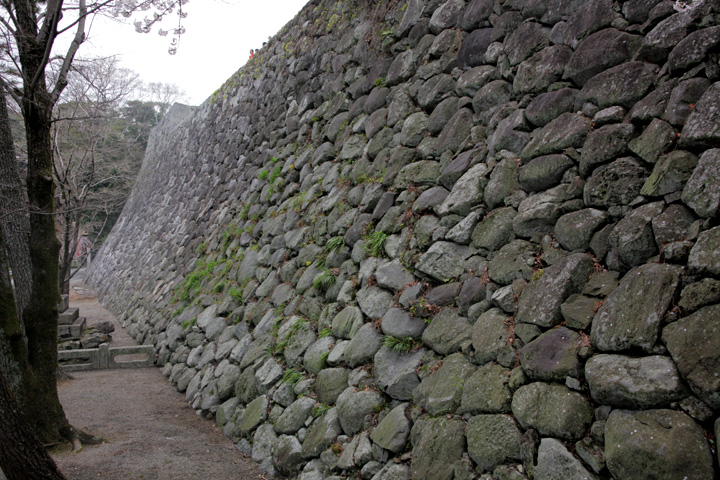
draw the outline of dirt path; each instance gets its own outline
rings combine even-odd
[[[68,448],[53,452],[53,456],[68,480],[87,480],[91,479],[120,480],[142,479],[172,480],[181,478],[211,480],[268,478],[252,460],[240,453],[223,433],[209,421],[198,416],[184,401],[184,396],[175,390],[156,367],[130,370],[104,370],[72,373],[73,379],[60,382],[58,389],[61,401],[72,425],[107,439],[105,444],[94,446],[87,446],[79,453],[71,453]],[[113,346],[133,345],[134,341],[123,331],[115,318],[98,303],[93,292],[82,284],[76,284],[70,303],[72,307],[80,307],[80,315],[88,317],[88,326],[101,321],[111,320],[116,323],[116,330],[113,334]]]

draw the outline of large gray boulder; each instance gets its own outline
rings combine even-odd
[[[377,331],[375,327],[372,323],[366,323],[359,329],[350,341],[347,346],[344,353],[344,357],[349,366],[354,367],[372,362],[374,356],[381,347],[381,336]]]
[[[479,253],[485,253],[497,251],[515,238],[513,227],[513,220],[518,213],[516,209],[512,207],[506,207],[495,209],[478,223],[471,234],[471,246],[478,249]]]
[[[264,395],[258,397],[247,405],[240,420],[239,426],[239,430],[242,435],[247,436],[256,428],[264,422],[267,417],[267,412],[269,404],[269,399]]]
[[[384,345],[375,355],[374,360],[374,370],[375,378],[380,389],[393,398],[399,400],[410,400],[412,397],[412,391],[420,382],[416,372],[419,365],[425,352],[424,348],[419,350],[405,354],[397,352]]]
[[[303,358],[303,366],[308,373],[317,374],[324,368],[327,361],[327,357],[335,344],[335,340],[332,336],[328,336],[319,339],[308,347]]]
[[[668,123],[660,119],[655,118],[645,129],[640,136],[630,141],[628,146],[631,151],[648,163],[654,164],[661,155],[666,153],[675,146],[677,133],[673,127]]]
[[[453,480],[454,463],[460,459],[465,449],[465,426],[463,420],[440,417],[416,422],[412,431],[413,443],[411,471],[413,480]]]
[[[451,242],[444,242],[440,241],[433,244],[418,260],[416,266],[417,270],[428,275],[441,282],[445,282],[458,277],[464,273],[464,260],[470,255],[470,249],[466,246],[459,245]]]
[[[720,248],[720,227],[714,227],[700,234],[695,244],[692,248],[688,260],[688,265],[690,272],[715,276],[720,275],[720,256],[716,255]]]
[[[491,280],[502,285],[509,285],[515,280],[520,279],[531,280],[533,273],[531,266],[535,255],[535,246],[530,242],[523,240],[516,240],[504,245],[493,257],[488,266],[488,274]]]
[[[569,79],[581,88],[589,79],[606,69],[620,64],[628,60],[639,47],[643,37],[626,33],[613,28],[608,28],[592,34],[585,38],[572,55],[565,68],[563,77]]]
[[[679,149],[659,158],[653,169],[653,171],[643,186],[640,194],[650,196],[660,196],[665,195],[679,191],[683,191],[683,186],[690,191],[693,188],[688,189],[687,182],[695,170],[699,160],[693,154]],[[711,204],[716,200],[711,200],[702,193],[699,193],[700,198]],[[689,205],[693,203],[689,196],[695,196],[689,193],[685,203]],[[700,188],[703,190],[709,186],[703,184]],[[698,192],[695,189],[693,193]],[[703,174],[698,174],[699,177]]]
[[[583,198],[586,205],[590,207],[605,208],[630,204],[640,193],[648,174],[648,169],[636,159],[629,157],[624,157],[596,169],[588,179],[584,187]]]
[[[663,330],[662,337],[681,374],[692,390],[699,398],[714,408],[720,408],[720,360],[718,353],[720,346],[720,305],[712,305],[699,309],[694,313],[667,326]]]
[[[441,367],[424,379],[413,391],[413,401],[431,415],[439,415],[453,412],[460,404],[464,385],[466,381],[474,372],[475,368],[462,353],[456,353],[444,358]]]
[[[545,48],[520,64],[516,75],[513,84],[514,91],[518,93],[539,93],[545,91],[547,87],[561,78],[568,62],[571,57],[572,50],[566,46],[560,45],[554,45]]]
[[[389,450],[395,453],[399,453],[405,450],[412,426],[412,422],[405,413],[409,404],[403,402],[389,412],[377,426],[370,435],[370,439],[382,448]]]
[[[559,327],[545,332],[524,346],[519,353],[521,365],[528,378],[532,380],[564,382],[567,376],[578,378],[580,374],[580,360],[577,354],[581,341],[580,334],[564,327]]]
[[[635,409],[642,409],[668,407],[670,403],[684,398],[687,394],[678,371],[670,357],[660,356],[653,356],[634,358],[622,355],[612,355],[602,354],[593,357],[586,362],[585,369],[585,374],[593,400],[600,404],[616,407]]]
[[[518,301],[516,320],[523,323],[529,323],[544,327],[551,327],[558,324],[563,320],[560,308],[562,304],[570,295],[580,292],[583,288],[593,270],[593,261],[587,254],[577,253],[566,257],[550,267],[544,269],[540,278],[530,283],[523,291]]]
[[[606,211],[590,208],[568,213],[560,217],[555,225],[554,231],[556,239],[560,242],[561,246],[570,251],[577,250],[588,250],[593,234],[609,220],[609,216]]]
[[[315,419],[308,429],[306,437],[302,444],[302,457],[306,459],[317,457],[324,451],[328,449],[342,431],[338,418],[336,408],[332,408],[322,416]]]
[[[512,417],[505,415],[480,415],[472,417],[468,422],[466,434],[468,453],[481,471],[491,471],[499,464],[522,460],[521,443],[522,433]]]
[[[583,146],[580,159],[579,166],[580,173],[585,177],[589,176],[595,168],[622,156],[628,151],[628,144],[637,134],[635,126],[630,123],[621,123],[619,124],[611,124],[602,126],[589,133]]]
[[[593,418],[593,406],[586,398],[562,385],[536,382],[521,387],[515,392],[512,402],[512,411],[516,419],[524,429],[533,428],[542,436],[549,436],[567,440],[578,440],[584,435]]]
[[[329,405],[334,404],[342,392],[347,388],[349,371],[345,368],[326,368],[317,373],[317,395],[318,401]]]
[[[332,332],[333,336],[343,339],[351,339],[357,331],[363,324],[363,315],[360,309],[354,306],[347,306],[335,316],[332,321]]]
[[[525,115],[528,121],[534,125],[541,127],[545,126],[550,122],[564,113],[571,112],[573,109],[578,90],[569,88],[564,88],[559,90],[543,93],[535,97],[526,108]]]
[[[608,468],[615,479],[622,480],[632,480],[646,477],[649,473],[657,480],[669,480],[678,478],[697,480],[713,478],[712,456],[702,429],[687,415],[679,411],[661,409],[640,411],[618,410],[612,411],[605,425],[605,455]]]
[[[693,209],[698,216],[705,218],[711,218],[716,216],[720,211],[720,149],[716,148],[704,152],[700,157],[696,167],[693,171],[683,189],[682,194],[682,198],[683,202]]]
[[[362,430],[365,422],[365,417],[380,410],[384,402],[381,394],[377,392],[369,390],[365,391],[359,391],[354,387],[349,387],[340,394],[337,400],[337,408],[338,418],[341,426],[346,435],[353,435]]]
[[[509,387],[511,370],[505,368],[496,363],[488,363],[478,368],[465,383],[462,394],[461,405],[457,413],[468,413],[472,414],[485,413],[509,413],[512,397],[512,393]]]
[[[589,471],[567,448],[561,441],[553,438],[543,438],[538,449],[537,465],[534,470],[534,478],[537,480],[596,480],[598,477]]]
[[[536,52],[546,47],[549,43],[549,29],[538,22],[529,21],[523,23],[517,28],[505,39],[504,46],[507,55],[511,65],[516,65]]]
[[[593,319],[591,333],[592,344],[601,351],[621,351],[635,347],[651,352],[659,336],[661,322],[675,294],[679,280],[679,270],[675,267],[663,264],[647,264],[636,268],[627,273],[619,285],[604,302]]]
[[[561,152],[566,148],[571,147],[577,148],[581,147],[590,129],[591,123],[591,119],[578,114],[568,113],[564,113],[546,125],[542,129],[525,147],[521,153],[521,158],[526,162],[533,158],[538,156]]]
[[[689,149],[711,148],[717,147],[720,140],[720,82],[716,82],[709,88],[704,93],[689,116],[682,130],[678,144],[680,148]]]
[[[637,101],[643,98],[653,85],[659,67],[654,64],[638,61],[623,63],[599,73],[587,81],[578,95],[575,104],[581,106],[586,102],[592,102],[601,108],[605,108],[617,105],[627,108],[631,107]]]
[[[280,434],[294,434],[304,426],[316,403],[315,400],[309,397],[303,396],[294,401],[291,405],[286,408],[275,423],[274,427],[276,432]]]
[[[367,316],[374,320],[382,317],[390,307],[392,303],[392,294],[387,290],[374,286],[365,286],[356,293],[356,298],[361,311]]]
[[[422,336],[427,326],[423,319],[413,317],[407,312],[399,308],[390,308],[385,314],[382,319],[382,323],[381,327],[384,334],[396,337],[409,337],[418,338]]]
[[[401,263],[400,261],[396,259],[381,266],[375,271],[375,277],[379,286],[396,292],[401,290],[408,284],[414,281],[415,279],[414,275],[407,270]]]
[[[608,243],[609,249],[607,257],[608,266],[613,270],[624,272],[634,267],[642,264],[659,251],[656,243],[652,228],[652,220],[661,213],[664,206],[663,202],[654,202],[637,208],[628,214],[619,221],[608,237]]]
[[[456,311],[450,308],[446,308],[432,318],[430,324],[424,331],[422,335],[423,343],[431,348],[439,354],[447,355],[468,346],[471,342],[471,326],[467,319],[458,315]]]
[[[560,154],[551,154],[534,158],[520,168],[518,179],[520,186],[527,192],[541,191],[552,187],[560,183],[566,170],[575,165],[575,164],[568,156]]]
[[[475,353],[475,361],[481,364],[496,360],[498,356],[509,343],[510,335],[507,323],[509,317],[505,312],[498,308],[494,308],[483,313],[474,324],[472,340]]]
[[[720,26],[711,26],[691,33],[677,43],[668,56],[668,65],[670,72],[676,73],[703,61],[708,58],[709,51],[720,43]]]
[[[302,465],[302,446],[296,436],[288,435],[281,435],[273,448],[272,453],[273,464],[277,471],[283,475],[289,476],[299,471]]]
[[[455,213],[461,215],[467,215],[477,205],[483,200],[483,196],[484,188],[487,183],[486,175],[490,172],[487,165],[483,163],[479,163],[472,167],[456,181],[450,193],[437,210],[440,215],[444,215],[450,213]]]

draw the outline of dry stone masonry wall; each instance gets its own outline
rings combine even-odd
[[[153,134],[137,187],[90,273],[103,298],[140,342],[154,345],[159,366],[198,412],[213,420],[270,473],[298,479],[448,480],[453,479],[712,479],[719,472],[715,444],[720,406],[720,10],[717,1],[613,0],[314,0],[199,108],[176,107]]]

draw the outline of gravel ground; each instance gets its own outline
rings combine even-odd
[[[162,480],[187,479],[219,480],[230,479],[266,479],[270,476],[263,473],[253,461],[238,451],[230,440],[211,422],[200,417],[187,405],[182,394],[178,393],[156,367],[127,370],[105,370],[71,373],[73,379],[61,381],[58,386],[59,395],[67,416],[72,425],[105,439],[104,444],[86,446],[80,453],[72,453],[67,446],[51,453],[68,480],[104,479],[109,480],[152,479]],[[121,328],[118,321],[98,303],[94,292],[82,283],[75,282],[70,303],[72,307],[79,307],[81,315],[87,317],[88,325],[112,319],[116,325],[111,346],[133,345],[134,341]]]

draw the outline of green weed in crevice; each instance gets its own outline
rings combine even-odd
[[[336,275],[329,269],[326,269],[315,277],[313,285],[317,290],[324,293],[333,285],[336,283],[337,279]]]
[[[269,183],[273,184],[276,179],[279,178],[282,171],[282,165],[277,164],[274,169],[269,173],[268,178]]]
[[[397,337],[389,335],[384,335],[382,338],[382,345],[387,347],[394,351],[401,353],[407,353],[416,348],[420,346],[418,342],[414,338],[405,336]]]
[[[312,412],[314,417],[320,417],[325,415],[332,407],[326,404],[322,403],[319,403],[314,407]]]
[[[343,249],[345,245],[344,236],[336,236],[327,241],[325,248],[326,253],[337,252]]]
[[[183,330],[187,330],[193,327],[196,323],[196,318],[192,318],[194,319],[184,321],[181,323],[181,327]]]
[[[290,385],[294,385],[305,378],[305,376],[302,372],[296,371],[293,367],[286,370],[281,379],[281,383],[287,383]]]
[[[388,236],[385,232],[377,231],[367,235],[363,238],[364,242],[363,248],[368,255],[376,257],[380,257],[384,256],[384,244]]]

